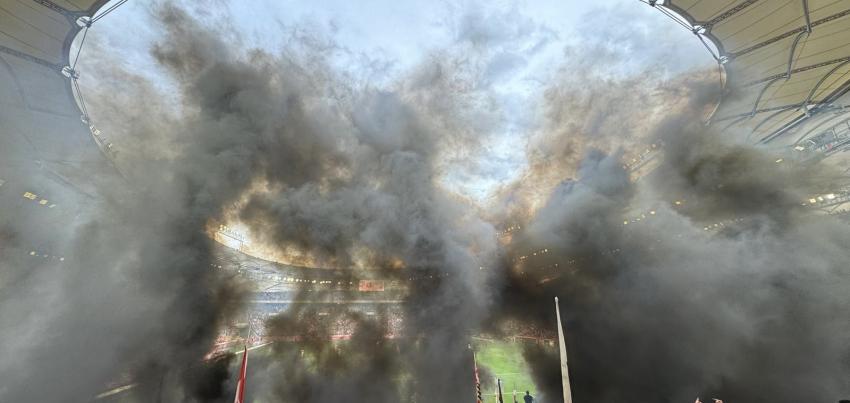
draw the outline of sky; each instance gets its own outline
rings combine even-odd
[[[695,37],[659,12],[636,0],[565,1],[547,0],[528,1],[506,0],[488,2],[412,0],[408,1],[378,0],[359,2],[342,1],[266,0],[247,2],[210,0],[201,2],[185,2],[185,6],[201,20],[222,30],[222,35],[247,49],[260,48],[271,53],[290,51],[290,43],[309,36],[312,47],[321,49],[334,68],[357,87],[389,88],[432,57],[447,57],[458,62],[472,84],[471,96],[481,102],[492,102],[499,113],[498,124],[489,126],[481,136],[484,147],[474,155],[460,155],[455,163],[447,164],[443,178],[444,185],[474,200],[481,201],[493,196],[500,185],[511,180],[525,168],[527,142],[541,120],[540,100],[555,76],[581,63],[581,46],[589,42],[620,56],[616,63],[600,66],[603,75],[626,76],[648,69],[662,70],[671,75],[713,65],[713,60]],[[88,41],[97,44],[96,50],[83,49],[81,86],[93,85],[97,77],[85,77],[85,52],[103,52],[109,55],[109,60],[148,78],[166,94],[176,92],[151,55],[150,48],[162,35],[150,12],[151,3],[131,0],[92,27]]]

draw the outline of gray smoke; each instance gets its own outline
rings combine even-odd
[[[374,270],[388,279],[421,278],[402,306],[407,318],[402,342],[385,341],[380,323],[348,312],[335,313],[358,323],[354,339],[340,352],[327,337],[315,336],[306,354],[317,357],[317,368],[283,345],[268,364],[268,381],[250,392],[269,400],[359,400],[366,394],[379,401],[448,399],[467,387],[471,364],[466,338],[475,331],[492,297],[485,285],[493,272],[478,269],[491,266],[496,250],[494,231],[470,205],[442,189],[439,181],[447,163],[473,148],[491,121],[487,114],[464,106],[473,100],[447,93],[459,80],[453,61],[436,54],[390,90],[351,88],[327,66],[312,40],[301,41],[278,56],[258,50],[242,51],[176,7],[165,4],[152,8],[166,35],[151,51],[159,65],[177,85],[178,95],[164,97],[144,78],[105,62],[103,75],[136,96],[112,95],[113,88],[102,86],[90,99],[104,132],[130,140],[118,149],[117,163],[135,191],[112,195],[115,211],[99,211],[87,234],[76,233],[80,252],[91,250],[116,251],[88,257],[80,266],[92,270],[116,266],[129,285],[139,287],[137,299],[107,282],[93,286],[118,293],[113,298],[83,293],[107,310],[123,303],[143,312],[116,310],[98,322],[131,357],[111,353],[110,346],[98,345],[67,362],[104,367],[77,396],[91,396],[120,373],[143,385],[138,399],[218,401],[232,392],[219,361],[201,364],[221,320],[239,307],[232,284],[210,268],[212,248],[204,230],[210,220],[232,215],[247,223],[260,242],[282,248],[296,247],[326,266],[350,270],[355,280],[359,270]],[[80,318],[84,303],[70,301],[66,322],[56,334],[74,334],[75,325],[81,338],[92,338],[91,324]],[[269,323],[271,335],[288,325],[307,330],[304,317],[316,316],[294,309]],[[69,338],[53,346],[32,348],[47,358],[81,341]],[[72,387],[80,380],[68,375],[68,368],[44,361]],[[67,393],[67,387],[57,386],[50,396]],[[76,293],[82,286],[70,284],[66,293]],[[184,322],[203,324],[203,328],[186,328]],[[115,228],[102,226],[103,220],[115,220]],[[361,360],[386,357],[364,366]],[[80,281],[91,281],[91,272],[80,276]],[[186,367],[187,375],[172,373]],[[322,368],[335,375],[322,377]]]
[[[346,49],[299,31],[279,54],[245,47],[239,38],[212,30],[176,6],[155,4],[151,9],[165,35],[150,51],[178,93],[166,95],[145,78],[116,63],[101,63],[103,83],[90,98],[97,123],[124,140],[115,161],[125,178],[113,174],[100,185],[97,199],[60,243],[68,252],[64,265],[52,266],[25,262],[27,232],[13,217],[2,217],[0,235],[4,281],[0,293],[0,354],[11,359],[0,362],[0,401],[84,401],[121,380],[137,382],[136,401],[227,401],[232,397],[235,359],[203,360],[222,321],[240,310],[244,284],[212,268],[214,249],[205,231],[211,220],[234,217],[248,225],[257,242],[283,250],[299,250],[323,266],[346,271],[347,278],[378,277],[390,280],[415,278],[401,306],[405,320],[400,338],[386,339],[387,311],[368,317],[339,306],[320,321],[315,308],[296,306],[267,323],[271,337],[298,338],[299,343],[276,343],[269,355],[251,356],[248,397],[257,401],[342,402],[450,401],[473,397],[469,337],[510,318],[554,330],[552,296],[561,297],[576,401],[688,401],[698,395],[736,401],[834,400],[848,390],[847,322],[839,319],[848,306],[847,226],[801,208],[799,201],[824,185],[825,169],[779,170],[765,152],[731,142],[701,125],[702,112],[713,98],[710,72],[667,78],[653,65],[637,76],[594,75],[592,67],[626,60],[606,43],[568,50],[568,55],[586,55],[556,78],[545,96],[544,124],[530,136],[528,173],[506,186],[492,213],[444,189],[445,172],[481,150],[482,137],[502,119],[486,87],[511,69],[523,55],[491,55],[490,65],[465,54],[437,52],[385,89],[356,85],[329,66],[329,53]],[[458,28],[458,40],[479,53],[536,28],[493,32],[480,16],[469,16]],[[621,165],[624,155],[648,142],[665,143],[664,157],[655,172],[635,184]],[[545,399],[559,396],[557,356],[552,349],[528,348],[525,354]],[[525,225],[508,246],[499,245],[492,222],[502,225],[519,221]],[[354,326],[352,341],[332,343],[330,324],[340,319]],[[517,265],[513,259],[544,247],[552,251],[539,264]],[[703,229],[722,219],[736,222],[720,233]],[[624,225],[623,221],[650,211],[649,218]]]
[[[251,183],[238,159],[216,158],[215,132],[183,129],[196,126],[188,119],[173,129],[186,135],[174,138],[176,149],[173,158],[154,161],[127,154],[128,165],[136,168],[126,180],[111,169],[92,172],[97,193],[90,199],[77,201],[82,207],[77,217],[57,220],[63,227],[27,228],[39,217],[3,217],[4,247],[0,262],[4,279],[0,294],[0,336],[5,341],[0,349],[5,358],[0,365],[0,400],[52,402],[88,401],[111,385],[133,382],[139,384],[135,391],[141,401],[184,401],[208,400],[219,394],[202,383],[226,377],[218,363],[205,364],[201,359],[208,352],[223,317],[239,309],[242,286],[212,268],[212,245],[204,230],[208,220],[219,215]],[[30,245],[48,239],[63,261],[27,260]],[[136,129],[141,138],[158,136],[155,113]],[[160,379],[177,379],[164,389]],[[73,205],[72,192],[63,201]]]
[[[277,354],[286,365],[270,365],[270,369],[280,368],[280,385],[270,385],[268,393],[282,400],[303,399],[310,401],[359,401],[365,394],[379,401],[395,401],[402,391],[423,400],[446,400],[466,386],[469,372],[465,338],[476,328],[490,297],[482,284],[486,279],[478,269],[496,252],[492,226],[481,221],[472,209],[438,189],[438,150],[471,143],[462,116],[444,108],[450,97],[437,101],[434,96],[447,78],[441,64],[425,65],[395,93],[370,90],[349,92],[349,98],[328,106],[325,91],[347,90],[325,76],[299,71],[292,60],[255,51],[242,60],[210,32],[196,26],[179,10],[167,9],[163,19],[174,40],[154,50],[158,60],[173,71],[185,94],[185,103],[198,110],[198,118],[184,129],[204,138],[206,150],[217,150],[215,162],[232,156],[238,162],[240,179],[264,182],[266,191],[250,194],[244,205],[237,206],[239,218],[266,242],[281,247],[292,246],[312,254],[329,266],[353,270],[356,252],[363,249],[374,252],[359,266],[388,271],[391,258],[404,261],[404,273],[388,274],[395,277],[412,276],[435,279],[419,283],[404,304],[406,316],[405,342],[391,350],[379,329],[361,318],[353,341],[341,351],[335,351],[328,337],[314,337],[314,348],[307,352],[316,356],[318,369],[293,356],[293,347],[281,347]],[[279,325],[306,328],[300,311],[294,308],[272,324],[272,334]],[[201,164],[204,176],[217,177],[231,172],[211,171]],[[400,366],[411,382],[400,382],[395,369]],[[377,359],[367,366],[357,364],[366,357]],[[389,356],[387,351],[402,351],[400,357]]]
[[[716,397],[731,401],[832,401],[849,392],[850,386],[846,379],[850,346],[842,336],[850,330],[846,321],[834,320],[850,303],[847,293],[850,281],[845,262],[850,258],[844,240],[850,231],[846,224],[802,207],[801,202],[840,175],[824,167],[778,167],[773,155],[729,140],[700,124],[706,98],[698,88],[687,107],[656,124],[648,140],[665,143],[663,160],[651,175],[631,183],[618,155],[591,150],[584,158],[574,179],[559,184],[513,243],[513,256],[548,247],[553,253],[535,264],[561,263],[557,271],[519,265],[514,268],[503,298],[507,314],[534,319],[540,326],[553,327],[551,297],[561,296],[575,400],[614,402],[638,399],[642,401],[686,401],[697,396]],[[526,354],[542,392],[550,398],[561,393],[555,352],[530,351]],[[727,223],[722,231],[708,231],[718,222]]]

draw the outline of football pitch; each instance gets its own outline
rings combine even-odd
[[[489,340],[475,337],[470,343],[475,352],[482,389],[482,397],[485,403],[494,403],[498,402],[496,394],[496,379],[502,379],[503,399],[505,403],[513,403],[513,392],[516,391],[516,398],[519,403],[523,403],[523,396],[527,390],[534,396],[538,395],[530,373],[529,368],[523,356],[523,341],[515,342],[500,340]],[[252,356],[257,357],[269,354],[274,344],[271,343],[254,347],[248,353]],[[474,400],[473,374],[469,373],[470,398]],[[241,349],[234,348],[230,352],[241,353]],[[335,343],[343,344],[346,342],[342,341]]]
[[[522,397],[527,389],[532,395],[536,396],[536,390],[527,364],[522,354],[523,346],[521,342],[475,340],[472,344],[476,353],[482,385],[482,395],[485,402],[496,402],[496,378],[502,379],[503,400],[507,403],[513,402],[513,391],[517,390],[517,402],[523,402]],[[488,375],[491,379],[485,379]]]

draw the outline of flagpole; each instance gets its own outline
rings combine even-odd
[[[247,367],[248,351],[247,346],[244,346],[242,363],[241,363],[239,379],[237,383],[236,396],[235,394],[234,403],[244,403],[244,395],[246,383],[247,373]]]
[[[504,403],[503,397],[502,394],[501,379],[498,379],[497,377],[498,402],[499,403]]]
[[[475,386],[476,388],[476,403],[483,403],[481,387],[477,364],[474,351],[473,352],[474,375]]]
[[[555,302],[558,332],[561,370],[563,390],[564,403],[572,403],[571,385],[570,384],[567,356],[565,341],[559,308],[558,297],[555,297]]]

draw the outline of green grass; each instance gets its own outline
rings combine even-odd
[[[505,402],[512,402],[512,391],[517,389],[517,400],[521,402],[526,389],[536,396],[536,390],[527,365],[522,354],[522,343],[499,341],[488,341],[478,340],[473,343],[476,353],[479,368],[486,368],[487,373],[492,377],[502,378],[503,392]],[[485,402],[495,402],[496,400],[493,394],[495,390],[495,379],[482,379],[482,390]]]
[[[485,403],[492,403],[497,402],[495,395],[495,377],[502,379],[504,403],[513,403],[512,392],[517,390],[517,401],[523,403],[522,397],[527,389],[536,397],[536,390],[527,364],[522,354],[523,342],[491,341],[476,339],[472,343],[476,356],[481,375],[482,391]],[[249,352],[250,355],[255,357],[270,354],[272,346],[268,345],[256,349]],[[241,346],[234,346],[231,351],[242,351]],[[241,355],[237,358],[241,360]]]

